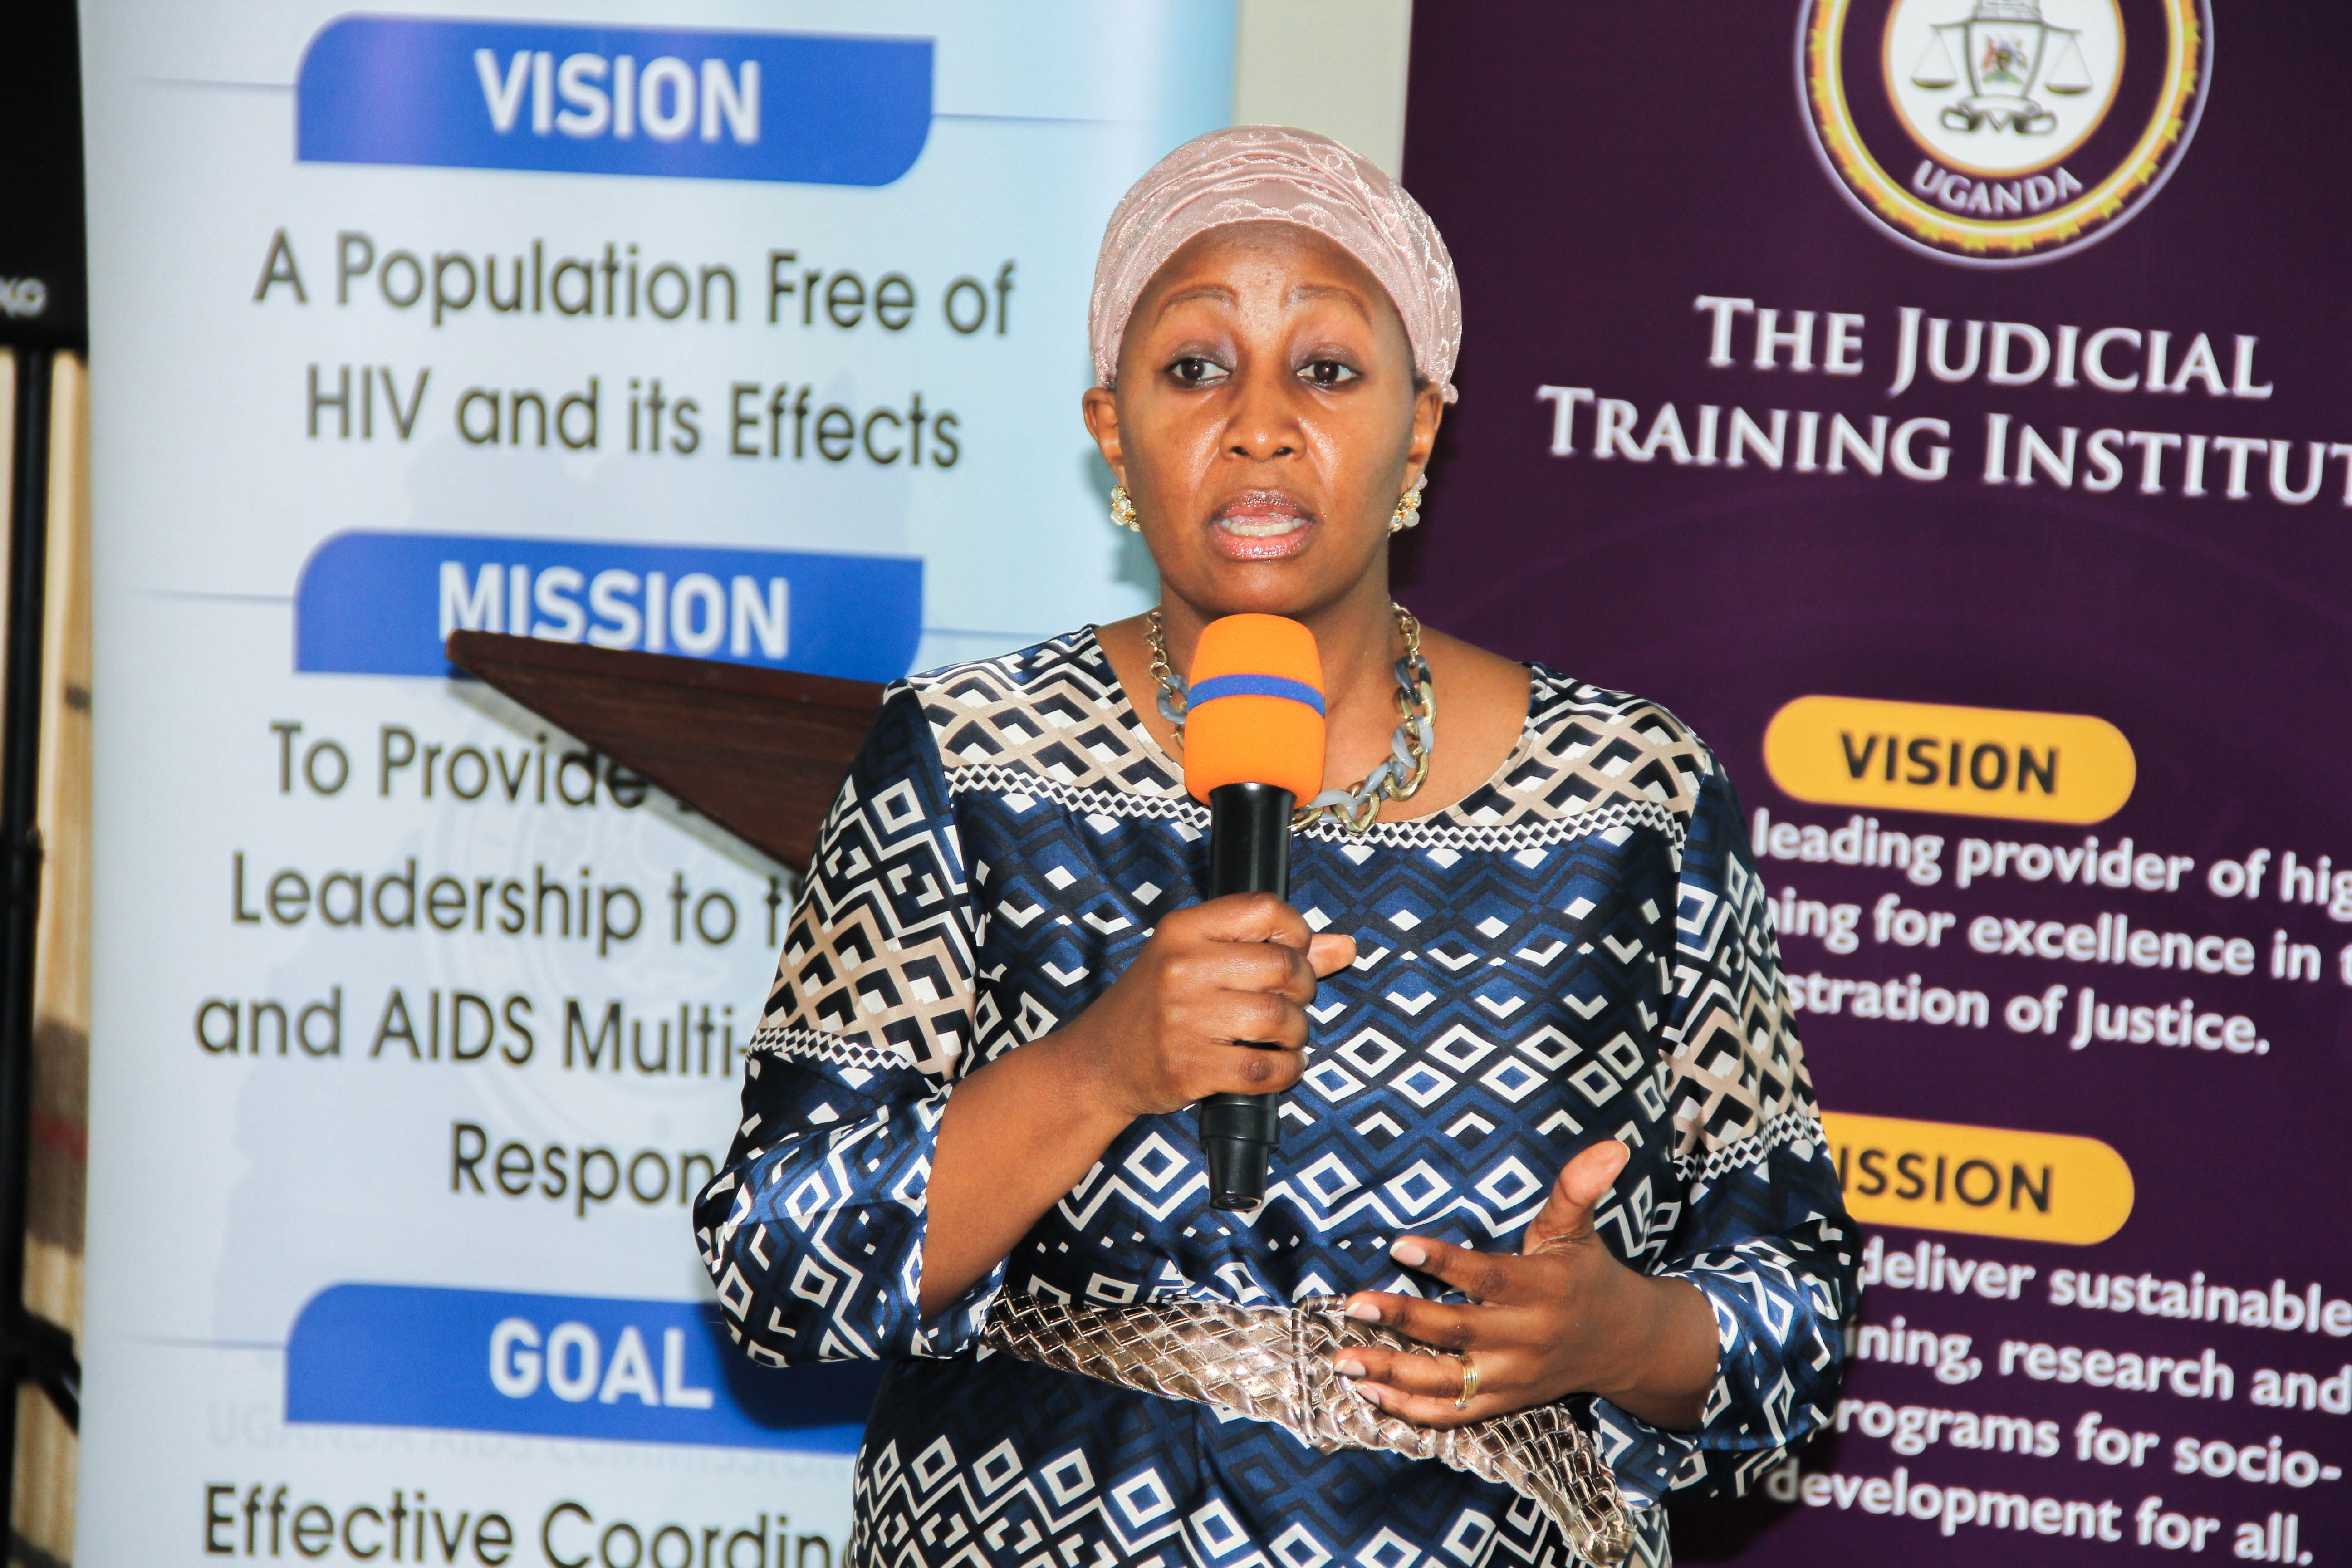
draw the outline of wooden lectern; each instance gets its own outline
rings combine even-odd
[[[553,642],[519,636],[460,630],[446,639],[448,661],[664,790],[797,874],[806,871],[822,822],[878,711],[883,687],[877,683],[775,670],[702,659]]]

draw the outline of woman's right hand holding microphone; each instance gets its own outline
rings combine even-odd
[[[1314,933],[1296,909],[1270,894],[1244,892],[1182,909],[1165,917],[1120,977],[1081,1014],[1058,1029],[977,1068],[955,1085],[943,1115],[926,1197],[929,1213],[919,1296],[925,1316],[940,1310],[1005,1257],[1038,1217],[1072,1189],[1136,1118],[1179,1111],[1214,1093],[1278,1093],[1299,1079],[1317,982],[1352,963],[1357,946],[1351,937]]]
[[[1241,893],[1187,907],[1165,917],[1122,976],[1060,1035],[1070,1070],[1100,1112],[1122,1120],[1176,1111],[1214,1093],[1265,1094],[1285,1090],[1301,1077],[1309,1021],[1306,1011],[1320,980],[1352,963],[1357,946],[1352,937],[1314,933],[1296,909],[1270,893]]]

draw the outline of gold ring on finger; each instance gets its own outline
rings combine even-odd
[[[1456,1357],[1460,1366],[1460,1389],[1453,1404],[1457,1412],[1465,1411],[1479,1392],[1479,1371],[1473,1356],[1466,1352]]]

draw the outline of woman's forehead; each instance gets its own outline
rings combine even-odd
[[[1357,258],[1326,237],[1302,226],[1286,223],[1252,223],[1220,226],[1194,237],[1171,257],[1147,285],[1140,317],[1155,321],[1185,305],[1198,303],[1237,309],[1244,299],[1261,300],[1272,295],[1289,310],[1337,303],[1370,322],[1397,316],[1384,289]]]

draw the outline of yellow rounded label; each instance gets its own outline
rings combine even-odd
[[[2122,1227],[2135,1205],[2135,1184],[2123,1156],[2101,1141],[2077,1136],[1824,1111],[1822,1119],[1850,1213],[1864,1223],[2085,1246],[2107,1240]]]
[[[1773,783],[1790,795],[1811,803],[2075,824],[2102,822],[2125,805],[2136,783],[2136,759],[2129,742],[2111,722],[2091,716],[1810,695],[1784,705],[1768,725],[1762,748]]]

